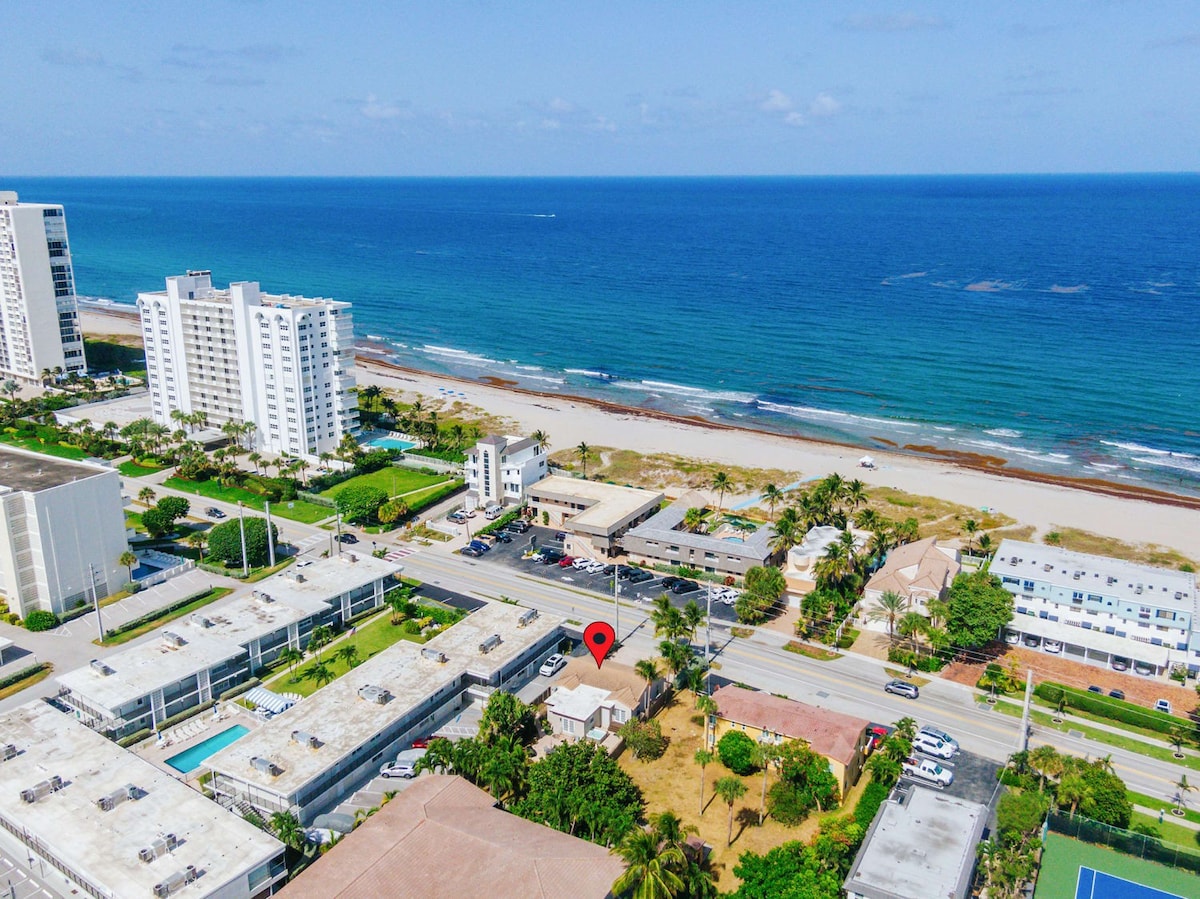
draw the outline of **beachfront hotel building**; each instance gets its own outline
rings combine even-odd
[[[544,446],[531,438],[492,435],[481,439],[469,453],[465,467],[465,480],[467,489],[465,504],[468,510],[493,506],[520,506],[525,500],[527,488],[548,475],[547,454]]]
[[[115,739],[146,729],[155,730],[170,717],[210,701],[243,684],[260,669],[276,660],[284,648],[306,650],[314,628],[320,625],[337,627],[356,615],[382,606],[385,593],[396,584],[402,567],[385,560],[350,552],[274,575],[258,584],[257,588],[222,605],[207,608],[160,631],[157,640],[143,643],[58,676],[59,698],[84,724]]]
[[[496,688],[515,692],[536,676],[539,667],[562,640],[562,619],[504,603],[489,603],[422,645],[399,641],[203,762],[213,776],[210,785],[218,802],[228,807],[252,807],[265,817],[280,811],[293,811],[306,825],[344,800],[366,774],[376,772],[419,737],[428,737],[436,727],[474,699],[484,700]]]
[[[144,899],[173,896],[228,899],[258,899],[272,894],[286,881],[285,846],[275,838],[209,800],[163,770],[111,742],[39,699],[0,714],[3,760],[0,764],[0,852],[40,873],[48,895],[78,895],[107,899]],[[11,895],[36,895],[13,887]]]
[[[349,303],[326,299],[261,293],[258,282],[234,282],[226,289],[213,288],[210,271],[190,271],[186,275],[167,278],[165,291],[138,294],[153,419],[173,427],[172,412],[207,414],[207,424],[218,426],[229,421],[252,422],[258,427],[252,439],[256,449],[312,457],[336,451],[344,433],[358,432],[354,371],[353,325]]]
[[[83,338],[78,314],[73,271],[63,206],[19,202],[17,192],[0,191],[0,379],[11,379],[28,384],[41,384],[44,371],[59,374],[86,374]]]
[[[1194,574],[1066,550],[1056,547],[1007,539],[1002,541],[989,569],[1014,596],[1014,615],[1007,629],[1010,636],[1045,648],[1047,641],[1060,644],[1064,656],[1101,665],[1123,664],[1141,674],[1161,673],[1177,664],[1184,664],[1194,677],[1200,670],[1200,635],[1194,631],[1196,587]]]
[[[58,614],[118,591],[129,575],[118,560],[127,548],[119,472],[113,469],[0,446],[0,590],[11,611],[23,617],[37,608]]]

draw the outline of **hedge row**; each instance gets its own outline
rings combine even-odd
[[[1044,682],[1035,687],[1034,695],[1056,706],[1064,697],[1068,708],[1074,708],[1107,719],[1148,729],[1169,736],[1178,726],[1186,724],[1183,720],[1168,714],[1140,707],[1128,702],[1103,695],[1057,684]]]
[[[167,718],[158,724],[158,731],[161,732],[173,726],[191,718],[213,707],[215,701],[210,699],[206,701]]]
[[[157,620],[211,592],[212,588],[208,587],[193,593],[167,606],[144,615],[111,629],[106,629],[104,635],[105,639],[115,637]]]
[[[462,483],[450,483],[437,490],[428,496],[421,499],[410,504],[405,500],[406,504],[408,504],[410,513],[416,513],[421,511],[426,508],[439,502],[462,488]]]
[[[150,728],[144,728],[117,740],[117,744],[123,748],[127,748],[151,736],[152,732]]]
[[[864,832],[870,825],[883,802],[887,799],[890,793],[890,788],[879,781],[872,780],[866,787],[854,810],[855,821],[863,828]]]
[[[484,535],[494,533],[501,530],[521,516],[525,509],[525,506],[506,512],[497,519],[476,531],[476,535]]]
[[[0,680],[0,690],[4,689],[39,673],[49,667],[49,663],[38,663],[27,667],[7,676]]]
[[[251,677],[246,682],[222,692],[218,697],[220,701],[226,701],[234,698],[261,684],[261,680],[257,677]]]

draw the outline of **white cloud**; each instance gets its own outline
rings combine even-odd
[[[555,97],[549,102],[547,107],[549,111],[556,113],[572,113],[576,107],[568,101],[560,97]]]
[[[841,109],[841,105],[833,96],[823,92],[818,94],[810,104],[808,110],[809,116],[816,118],[822,118],[831,116],[837,113]]]
[[[404,112],[400,107],[387,101],[380,100],[375,94],[371,93],[367,96],[365,104],[361,108],[361,113],[367,118],[376,120],[391,119],[399,116]]]
[[[783,122],[788,125],[796,127],[802,126],[806,124],[806,118],[800,113],[795,111],[791,111],[783,118]]]
[[[766,112],[785,112],[793,109],[793,103],[790,97],[785,93],[777,89],[773,89],[768,92],[767,98],[760,105],[760,109]]]

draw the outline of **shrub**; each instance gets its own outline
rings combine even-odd
[[[27,630],[35,632],[49,630],[59,626],[60,622],[59,616],[53,612],[47,610],[35,609],[28,613],[25,619],[24,625]]]
[[[335,498],[338,511],[349,521],[369,521],[375,517],[379,509],[388,499],[387,491],[382,488],[366,485],[347,487],[338,492]]]
[[[150,728],[143,728],[117,740],[117,744],[123,748],[127,748],[151,736],[152,732]]]
[[[404,632],[411,635],[416,635],[420,633],[422,628],[418,621],[410,618],[403,622],[402,627]]]
[[[231,565],[242,563],[242,553],[239,520],[234,519],[213,527],[209,533],[209,557]],[[248,564],[254,568],[267,564],[268,558],[266,519],[248,516],[245,520],[246,547]],[[278,528],[272,523],[272,535],[277,544]]]
[[[0,690],[6,688],[38,674],[44,670],[50,667],[50,663],[38,663],[19,670],[7,676],[0,680]]]
[[[753,761],[756,748],[755,741],[742,731],[733,730],[728,732],[718,741],[717,748],[718,755],[722,763],[736,774],[745,776],[757,769]]]
[[[1052,683],[1044,682],[1035,687],[1034,692],[1036,696],[1056,706],[1065,698],[1067,706],[1110,720],[1148,729],[1168,736],[1182,723],[1181,719],[1168,714],[1136,706],[1128,702],[1103,695]]]
[[[641,760],[656,760],[664,754],[669,742],[669,738],[663,736],[659,722],[654,720],[643,722],[631,720],[621,726],[618,732],[636,759]]]
[[[864,790],[854,811],[854,819],[865,831],[873,820],[881,805],[887,798],[890,791],[888,787],[882,783],[873,780]]]

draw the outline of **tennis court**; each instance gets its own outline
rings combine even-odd
[[[1081,865],[1074,899],[1184,899],[1176,894],[1163,891]]]
[[[1052,832],[1046,834],[1041,866],[1034,899],[1200,899],[1200,878],[1184,869],[1170,867]]]

